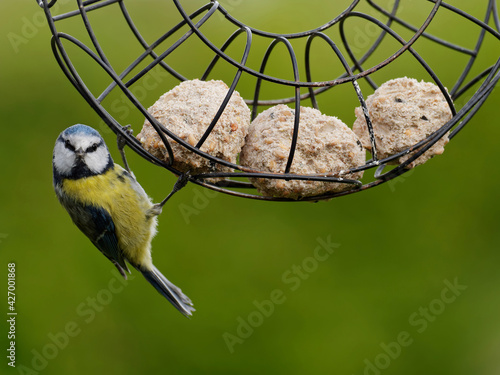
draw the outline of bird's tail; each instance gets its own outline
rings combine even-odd
[[[187,317],[191,316],[193,311],[195,310],[190,299],[176,286],[163,276],[159,270],[154,265],[151,270],[145,270],[139,269],[148,282],[153,285],[160,294],[161,294],[184,315]]]

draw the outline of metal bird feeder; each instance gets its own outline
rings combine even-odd
[[[248,177],[280,179],[337,182],[353,186],[350,190],[305,198],[301,200],[316,201],[354,193],[374,187],[395,178],[408,171],[407,165],[420,156],[448,132],[450,140],[470,121],[492,92],[500,78],[500,24],[496,1],[484,1],[481,19],[440,0],[415,1],[393,0],[384,8],[378,0],[355,0],[347,3],[342,13],[331,15],[330,21],[310,30],[287,34],[263,31],[242,22],[219,2],[210,1],[190,13],[185,9],[187,1],[171,0],[179,21],[173,25],[158,24],[160,37],[148,41],[126,7],[133,0],[75,0],[73,10],[60,12],[58,0],[37,0],[38,4],[45,12],[52,35],[51,43],[53,52],[60,67],[71,83],[112,131],[125,137],[128,146],[145,159],[176,174],[181,173],[172,166],[172,153],[168,161],[161,160],[146,151],[138,140],[123,130],[123,126],[131,122],[115,115],[106,100],[110,94],[117,91],[124,94],[134,110],[139,112],[155,126],[167,150],[171,149],[166,135],[184,147],[216,164],[230,167],[234,172],[214,172],[190,176],[190,181],[205,187],[234,196],[271,201],[290,201],[286,198],[263,196],[256,193]],[[279,104],[290,104],[298,109],[303,102],[318,109],[318,97],[325,92],[338,89],[343,85],[350,87],[362,108],[366,110],[365,97],[381,84],[377,72],[388,71],[403,55],[415,65],[408,67],[408,77],[415,68],[425,73],[427,81],[435,83],[444,95],[452,113],[452,119],[425,139],[400,153],[378,160],[376,145],[372,148],[371,157],[364,165],[345,172],[365,171],[365,179],[371,177],[369,182],[349,180],[333,174],[295,175],[290,172],[301,124],[299,116],[295,116],[293,135],[285,173],[272,173],[250,169],[244,166],[228,162],[205,152],[179,138],[150,115],[146,108],[153,103],[144,104],[133,92],[133,88],[150,75],[154,69],[162,69],[178,81],[195,78],[207,80],[219,65],[235,72],[227,94],[228,99],[243,79],[253,82],[253,97],[245,97],[245,102],[252,108],[252,119],[256,116],[261,108]],[[91,20],[94,13],[105,11],[126,21],[130,33],[118,36],[128,44],[140,46],[142,52],[129,61],[112,65]],[[210,58],[198,77],[184,77],[182,69],[175,69],[166,61],[192,38],[199,40]],[[76,67],[72,55],[76,49],[86,54],[109,80],[104,90],[97,92],[90,90]],[[432,22],[439,22],[440,14],[458,18],[461,26],[474,41],[467,46],[432,31]],[[275,53],[277,45],[285,45],[289,61],[282,66],[292,66],[293,80],[266,74],[270,57]],[[326,80],[316,81],[314,76],[315,50],[334,57],[341,69],[329,69],[331,76]],[[364,22],[377,32],[369,44],[361,48],[353,43],[351,22]],[[223,43],[213,41],[204,32],[208,22],[218,23],[231,30]],[[88,44],[62,31],[65,21],[73,18]],[[271,84],[290,89],[290,96],[268,99],[263,84],[267,87]],[[406,11],[413,7],[417,10],[427,12],[419,24],[413,24],[401,16],[403,7]],[[424,60],[420,51],[420,45],[432,45],[440,55],[438,64]],[[396,44],[397,48],[374,64],[371,60],[385,41]],[[459,66],[460,73],[451,79],[438,77],[436,69],[452,65]],[[257,59],[258,63],[250,62],[252,47],[258,43],[268,46]],[[414,151],[408,160],[393,167],[386,164]],[[482,62],[485,50],[497,52],[493,61]],[[462,67],[452,55],[461,56]],[[237,54],[228,52],[231,48],[240,50]],[[172,88],[164,87],[164,93]],[[368,127],[372,139],[373,130]],[[299,54],[305,58],[299,61]]]

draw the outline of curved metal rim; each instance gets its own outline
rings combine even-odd
[[[454,7],[439,0],[429,0],[434,6],[423,24],[417,29],[395,16],[400,0],[395,0],[393,10],[389,13],[370,0],[369,4],[388,18],[383,22],[367,14],[353,11],[360,0],[355,0],[338,16],[331,21],[315,29],[293,34],[277,34],[255,29],[245,25],[230,15],[218,2],[213,0],[190,15],[186,14],[178,0],[172,0],[184,20],[174,28],[178,30],[187,24],[189,31],[168,50],[159,55],[154,52],[154,47],[173,34],[168,32],[151,45],[146,42],[133,22],[122,0],[90,1],[77,0],[79,10],[53,17],[50,10],[57,0],[37,0],[37,4],[43,8],[52,34],[52,48],[57,61],[67,78],[113,131],[125,137],[129,146],[143,158],[176,174],[181,173],[172,166],[173,155],[167,136],[191,151],[213,162],[240,171],[207,173],[191,176],[191,181],[202,186],[231,195],[254,199],[278,201],[298,201],[290,198],[268,197],[235,191],[230,188],[248,188],[252,185],[228,178],[253,177],[292,180],[324,181],[353,185],[351,190],[303,198],[299,201],[313,201],[333,198],[368,189],[390,180],[406,172],[408,165],[419,157],[448,132],[450,140],[466,125],[491,93],[500,78],[500,59],[492,66],[466,82],[464,82],[476,59],[486,33],[500,40],[500,33],[488,25],[490,18],[499,29],[500,27],[497,9],[494,0],[489,0],[485,20],[481,21]],[[314,107],[318,107],[314,97],[336,85],[351,82],[356,92],[368,124],[370,120],[364,99],[357,81],[364,78],[375,88],[369,75],[385,66],[408,50],[424,68],[441,90],[447,101],[454,117],[438,130],[410,148],[384,159],[377,160],[376,147],[373,130],[369,128],[374,158],[362,166],[337,173],[318,175],[296,175],[290,172],[300,127],[299,111],[295,111],[295,116],[292,140],[285,173],[273,173],[255,170],[217,158],[204,152],[199,149],[213,129],[237,85],[242,74],[247,73],[257,78],[257,82],[254,99],[246,102],[253,105],[255,118],[257,106],[294,102],[297,109],[302,99],[310,97]],[[154,119],[128,89],[153,67],[159,65],[178,79],[185,79],[162,60],[191,35],[197,35],[216,55],[202,77],[206,77],[221,58],[238,69],[221,108],[203,136],[193,148]],[[119,4],[121,10],[131,29],[145,51],[142,56],[120,74],[115,73],[93,33],[87,12],[115,3]],[[115,87],[119,88],[150,122],[161,138],[170,156],[166,162],[155,157],[146,151],[138,141],[123,131],[120,124],[106,110],[100,103]],[[293,47],[288,39],[307,37],[306,55],[308,55],[312,40],[319,37],[329,45],[342,63],[347,73],[333,80],[318,82],[312,81],[309,68],[306,69],[307,81],[300,81],[298,64]],[[471,56],[469,61],[450,94],[430,67],[418,54],[412,46],[419,37],[424,37],[449,48]],[[426,33],[426,29],[440,8],[449,10],[481,27],[481,31],[474,50],[462,48]],[[74,67],[61,39],[68,40],[83,50],[107,72],[113,83],[97,98],[90,92]],[[378,26],[382,33],[363,56],[356,58],[346,39],[344,24],[351,17],[362,18]],[[200,26],[216,12],[220,11],[228,21],[239,27],[219,49],[200,31]],[[281,79],[264,74],[267,60],[278,43],[283,43],[289,52],[295,81]],[[55,22],[77,15],[81,16],[96,51],[96,53],[72,36],[56,31]],[[386,36],[390,36],[403,45],[397,52],[375,66],[365,70],[362,65]],[[259,100],[260,84],[262,80],[295,87],[295,97],[271,101]],[[253,35],[272,39],[258,72],[246,66]],[[321,32],[337,24],[339,25],[343,44],[354,65],[350,66],[332,39]],[[247,37],[242,59],[238,62],[227,55],[224,50],[242,33]],[[345,179],[341,176],[368,169],[376,168],[374,181],[363,185],[360,181]],[[453,104],[453,98],[457,98],[482,81],[481,85],[466,104],[457,112]],[[138,63],[148,56],[153,57],[153,62],[126,83],[122,81]],[[415,32],[407,42],[389,27],[393,21]],[[412,152],[412,156],[388,172],[382,173],[387,164]],[[211,178],[223,178],[226,180],[213,183],[205,181]],[[193,18],[206,13],[195,25]],[[310,91],[306,94],[299,94],[302,87]]]

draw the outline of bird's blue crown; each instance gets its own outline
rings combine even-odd
[[[99,133],[94,129],[89,126],[81,124],[77,124],[68,128],[63,132],[65,135],[82,134],[86,135],[93,136],[101,137]]]

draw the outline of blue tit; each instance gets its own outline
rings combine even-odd
[[[161,206],[153,204],[133,175],[114,162],[104,141],[98,132],[89,126],[78,124],[65,129],[56,140],[53,156],[53,181],[56,194],[61,204],[68,212],[74,223],[90,240],[117,268],[126,279],[126,271],[130,273],[126,261],[136,269],[171,303],[185,316],[191,316],[194,310],[191,300],[177,287],[165,278],[153,264],[151,254],[151,242],[156,232],[157,217],[161,212]]]

